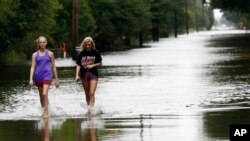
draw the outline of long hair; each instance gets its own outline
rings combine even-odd
[[[87,42],[91,42],[92,46],[92,49],[95,49],[95,44],[92,38],[90,37],[85,37],[80,46],[80,51],[84,51],[85,49],[86,44]]]

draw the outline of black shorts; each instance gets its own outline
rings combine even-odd
[[[92,72],[86,71],[88,72],[85,72],[82,78],[82,82],[88,82],[92,80],[96,80],[97,81],[98,80],[98,76],[92,73]]]

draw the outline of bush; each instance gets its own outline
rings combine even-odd
[[[0,58],[0,62],[8,64],[11,63],[9,64],[24,63],[26,61],[26,57],[24,53],[20,52],[16,52],[15,50],[12,50],[8,51],[4,52],[6,53],[1,54]]]

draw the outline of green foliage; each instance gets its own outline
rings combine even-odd
[[[124,39],[130,40],[128,42],[135,40],[138,36],[139,32],[144,32],[150,30],[151,26],[151,22],[150,3],[144,0],[132,0],[128,1],[116,0],[118,1],[112,0],[107,1],[101,0],[95,0],[90,3],[96,23],[96,28],[94,36],[97,42],[97,47],[100,47],[100,50],[119,50],[121,46],[123,46]]]
[[[34,41],[37,37],[42,35],[47,37],[51,42],[49,43],[53,44],[53,38],[51,38],[51,32],[54,28],[56,26],[56,22],[55,18],[57,15],[57,10],[61,9],[61,5],[58,0],[42,0],[38,1],[34,0],[16,1],[12,0],[6,1],[8,0],[1,0],[1,5],[0,18],[0,23],[1,27],[0,32],[0,38],[1,46],[0,51],[3,52],[10,51],[9,54],[13,54],[12,50],[16,50],[22,54],[23,52],[27,56],[31,55],[32,51],[33,51],[35,46]],[[20,56],[23,58],[23,55]]]
[[[6,52],[1,54],[0,57],[1,63],[9,63],[7,64],[12,63],[23,63],[26,59],[26,57],[24,53],[15,51],[16,50],[11,50]]]
[[[248,0],[211,0],[211,5],[213,8],[217,8],[225,10],[232,11],[240,12],[249,13],[250,11],[250,1]]]
[[[207,30],[211,29],[214,23],[214,19],[213,10],[208,7],[207,8],[206,10],[205,8],[205,12],[208,14],[205,14],[206,18],[205,19],[205,26],[207,29]]]
[[[212,11],[209,7],[203,7],[205,0],[187,0],[187,14],[186,16],[185,1],[183,0],[129,0],[125,1],[121,0],[78,0],[79,20],[79,44],[85,36],[92,36],[95,40],[98,49],[101,51],[122,50],[135,45],[141,45],[144,40],[148,40],[152,38],[152,29],[158,28],[159,32],[159,36],[164,37],[171,35],[175,31],[174,27],[178,27],[178,33],[184,33],[186,28],[186,17],[188,17],[189,29],[195,29],[196,25],[201,29],[204,29],[202,27],[210,28],[213,22]],[[14,50],[24,53],[28,58],[37,48],[34,41],[38,36],[42,35],[47,37],[49,42],[48,48],[54,48],[58,47],[61,41],[66,41],[71,48],[72,44],[72,1],[66,0],[10,0],[1,0],[0,3],[1,8],[0,11],[0,51],[3,52]],[[197,10],[197,14],[194,13],[194,6]]]
[[[56,25],[56,22],[55,17],[57,16],[57,12],[61,7],[60,3],[56,0],[40,0],[39,2],[35,0],[24,0],[26,1],[22,1],[20,6],[18,10],[18,17],[16,17],[16,27],[18,30],[22,38],[20,39],[27,38],[26,36],[30,36],[30,34],[34,35],[32,42],[39,36],[42,35],[47,36],[45,37],[50,38],[51,32]],[[30,47],[29,43],[26,45]]]
[[[92,13],[92,10],[89,5],[89,1],[87,0],[79,0],[79,27],[80,37],[83,37],[93,33],[95,29],[95,25],[96,23]]]
[[[56,44],[59,45],[61,41],[65,41],[70,44],[72,35],[72,1],[66,0],[60,0],[62,7],[58,12],[58,16],[56,18],[56,25],[54,29],[52,34],[55,40],[56,40]],[[92,13],[92,9],[89,7],[89,3],[88,0],[79,0],[78,4],[79,16],[79,35],[81,38],[79,39],[83,39],[83,38],[88,35],[92,35],[94,31],[96,26],[95,27],[96,23]]]
[[[20,1],[18,0],[15,1],[11,0],[1,0],[0,3],[1,8],[0,11],[0,23],[4,25],[7,25],[9,22],[9,18],[14,17],[16,15],[16,11],[15,11],[16,9],[19,5]]]
[[[14,39],[10,36],[15,29],[12,29],[14,28],[10,26],[12,19],[16,17],[17,13],[16,11],[20,4],[20,1],[18,0],[15,1],[11,0],[1,0],[0,3],[0,28],[0,50],[1,52],[5,50],[6,50],[6,46],[10,44]]]

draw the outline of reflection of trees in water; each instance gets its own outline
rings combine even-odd
[[[211,103],[224,104],[228,104],[242,102],[247,102],[247,104],[250,99],[249,94],[249,85],[250,81],[249,77],[250,57],[250,53],[249,42],[250,36],[243,34],[235,34],[229,35],[217,35],[209,40],[208,47],[217,48],[215,52],[211,52],[214,56],[218,57],[218,60],[206,68],[207,70],[206,74],[210,79],[213,83],[209,84],[215,86],[210,95],[212,99]],[[211,96],[211,94],[215,95]]]
[[[249,124],[250,122],[250,113],[249,109],[242,109],[240,110],[233,110],[223,111],[207,112],[203,114],[203,121],[204,126],[203,126],[205,134],[204,132],[204,134],[212,138],[217,139],[228,139],[229,137],[229,128],[231,124]]]
[[[240,34],[234,33],[236,34],[232,34],[224,35],[226,34],[217,35],[210,39],[209,42],[208,46],[211,47],[231,47],[231,48],[236,50],[233,50],[237,52],[241,50],[238,49],[245,49],[249,51],[249,41],[250,35],[248,34]],[[235,52],[230,52],[233,53]]]

